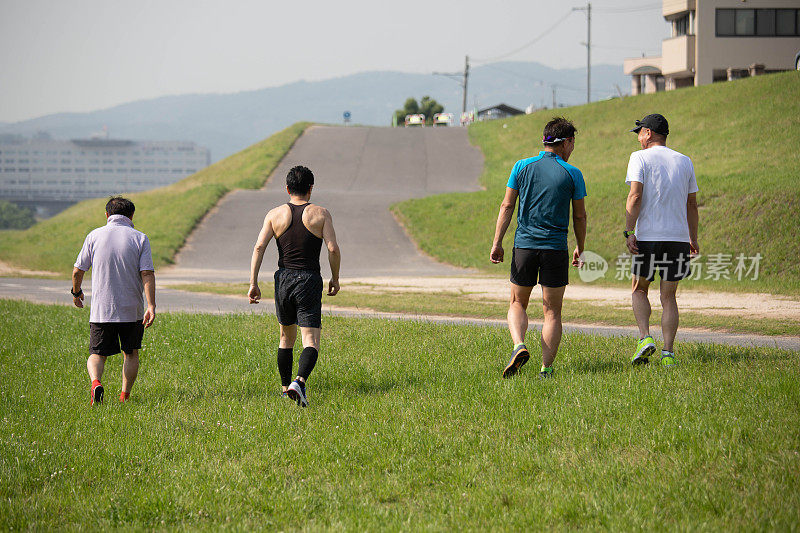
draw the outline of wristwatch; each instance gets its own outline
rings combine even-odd
[[[629,236],[630,236],[635,234],[635,230],[629,231],[624,229],[623,234],[626,240]]]
[[[76,293],[71,290],[73,289],[70,289],[70,294],[71,292],[72,296],[76,298],[81,296],[83,293],[82,289],[81,289]]]

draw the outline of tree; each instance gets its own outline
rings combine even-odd
[[[444,111],[444,107],[431,97],[426,95],[418,103],[416,99],[412,97],[407,98],[402,109],[396,110],[394,115],[396,124],[400,124],[404,122],[405,116],[411,114],[425,114],[427,124],[432,124],[433,117],[436,113],[440,113]]]
[[[30,209],[20,207],[10,202],[4,200],[0,200],[0,229],[26,229],[35,223],[34,217]]]

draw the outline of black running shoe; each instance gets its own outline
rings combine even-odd
[[[528,351],[524,344],[523,344],[512,351],[512,355],[507,365],[503,371],[502,376],[505,379],[509,378],[516,374],[521,367],[527,362],[530,356]]]

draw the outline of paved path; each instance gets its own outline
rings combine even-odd
[[[314,126],[301,137],[275,170],[264,189],[236,191],[226,195],[191,235],[177,256],[175,266],[159,272],[161,278],[196,280],[247,281],[253,246],[268,209],[286,202],[285,177],[290,168],[301,163],[314,171],[316,182],[311,201],[331,210],[342,253],[342,276],[395,276],[463,275],[467,271],[438,263],[419,253],[390,212],[389,205],[406,199],[431,195],[436,193],[479,190],[478,178],[483,166],[483,157],[479,150],[468,143],[466,128],[399,128],[329,127]],[[262,268],[262,279],[269,279],[277,263],[277,250],[273,241],[268,248]],[[322,253],[324,276],[329,274],[326,256]]]
[[[249,305],[244,297],[225,296],[194,293],[166,288],[159,288],[157,292],[158,312],[215,313],[274,313],[274,304],[268,300],[257,305]],[[51,304],[72,305],[69,289],[69,282],[65,280],[50,280],[27,278],[0,278],[0,299],[22,299],[39,303]],[[772,347],[800,351],[800,337],[778,337],[741,334],[727,334],[709,331],[680,329],[679,340],[683,342],[698,342],[750,347]],[[425,321],[433,323],[506,327],[504,320],[418,315],[378,312],[365,312],[332,308],[324,304],[322,313],[327,316],[336,316]],[[564,324],[565,333],[579,333],[612,337],[636,337],[637,328],[609,326]],[[91,292],[87,285],[85,303],[90,304]],[[541,329],[541,323],[531,323],[531,329]],[[653,335],[658,338],[656,328]]]

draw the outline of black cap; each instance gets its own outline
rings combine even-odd
[[[636,127],[630,130],[630,132],[638,133],[642,127],[647,128],[658,134],[665,135],[665,136],[669,134],[669,129],[668,122],[665,117],[659,114],[651,114],[646,116],[643,119],[635,121]]]

